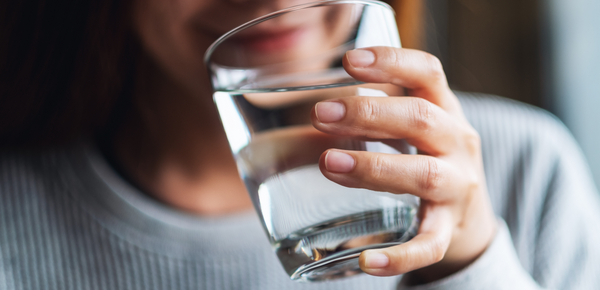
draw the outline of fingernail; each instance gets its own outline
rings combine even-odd
[[[338,173],[347,173],[353,170],[355,165],[355,161],[353,157],[345,153],[343,153],[338,151],[330,150],[325,157],[325,165],[327,170],[331,172]]]
[[[358,49],[354,50],[352,50],[347,52],[346,54],[349,62],[353,67],[362,68],[366,67],[374,63],[375,61],[375,57],[374,53],[368,50]]]
[[[365,266],[368,268],[383,268],[389,265],[389,259],[387,255],[378,252],[370,251],[366,251],[365,254],[366,255],[365,262]]]
[[[345,107],[342,103],[336,102],[326,101],[324,102],[320,102],[315,105],[315,110],[316,116],[319,121],[323,123],[328,123],[340,121],[345,115]]]

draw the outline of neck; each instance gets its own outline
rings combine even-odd
[[[250,209],[251,202],[240,179],[215,107],[212,102],[211,89],[186,90],[165,77],[147,77],[140,83],[152,85],[137,89],[133,103],[133,111],[114,136],[112,147],[114,161],[124,174],[128,178],[144,192],[165,203],[181,210],[202,215],[220,215]],[[207,83],[202,88],[209,88]]]

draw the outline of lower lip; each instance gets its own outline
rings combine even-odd
[[[296,29],[280,33],[272,34],[257,35],[253,37],[249,37],[248,39],[240,40],[239,44],[249,50],[259,52],[265,53],[285,50],[290,48],[296,45],[299,41],[304,31],[303,29]]]

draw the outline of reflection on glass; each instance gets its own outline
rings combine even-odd
[[[342,67],[342,58],[347,50],[375,45],[400,46],[392,11],[383,3],[370,1],[327,1],[275,13],[243,26],[224,36],[209,48],[206,59],[212,77],[215,99],[239,171],[262,221],[271,243],[286,272],[295,280],[314,281],[338,278],[360,273],[357,258],[362,250],[404,243],[415,235],[419,224],[417,216],[419,200],[411,195],[399,195],[344,187],[325,179],[317,165],[321,154],[329,148],[372,151],[393,154],[414,154],[414,149],[401,139],[385,144],[325,134],[315,129],[311,124],[310,111],[318,101],[357,95],[380,97],[390,95],[400,95],[399,88],[389,85],[360,83],[349,76]]]

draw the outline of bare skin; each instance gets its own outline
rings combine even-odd
[[[157,72],[149,75],[142,75],[140,82],[148,87],[139,88],[136,97],[136,110],[124,125],[114,141],[114,151],[120,165],[139,187],[155,198],[178,209],[201,215],[222,215],[251,209],[251,202],[240,179],[218,116],[210,97],[210,89],[200,98],[174,84],[168,79]]]
[[[313,124],[317,129],[327,133],[346,136],[366,137],[374,139],[396,139],[403,138],[418,148],[424,155],[389,155],[365,152],[330,150],[323,153],[320,164],[323,174],[331,180],[346,186],[400,193],[409,192],[420,197],[422,201],[422,223],[418,235],[412,240],[404,244],[382,250],[364,251],[359,260],[362,270],[372,275],[387,276],[409,272],[424,267],[413,274],[421,281],[433,281],[460,270],[475,260],[486,248],[495,233],[495,220],[486,189],[479,136],[466,120],[456,97],[449,88],[439,61],[427,53],[413,50],[378,47],[360,51],[352,51],[346,54],[344,65],[347,71],[354,77],[365,82],[390,83],[406,88],[409,94],[403,98],[383,98],[349,97],[332,101],[343,105],[345,113],[340,119],[339,112],[333,112],[338,118],[328,118],[332,111],[325,107],[324,111],[318,104],[313,112]],[[365,53],[373,55],[373,64],[364,64]]]
[[[424,154],[413,156],[401,156],[337,150],[327,150],[321,155],[320,164],[323,174],[332,181],[347,186],[414,194],[422,198],[422,224],[417,237],[402,245],[385,249],[365,251],[360,257],[361,268],[370,275],[389,276],[412,272],[410,278],[416,284],[436,280],[462,269],[473,261],[487,248],[495,233],[496,222],[488,197],[483,170],[479,137],[463,116],[458,100],[449,89],[439,61],[428,54],[419,51],[379,47],[347,53],[344,63],[346,70],[357,79],[367,82],[392,84],[409,89],[405,98],[377,98],[353,97],[331,100],[342,106],[330,106],[321,102],[316,105],[311,116],[314,127],[324,133],[378,139],[406,139]],[[210,86],[202,62],[202,54],[213,38],[231,28],[232,23],[220,23],[218,15],[226,13],[252,18],[265,11],[264,7],[249,9],[250,2],[206,0],[183,1],[139,0],[134,4],[134,28],[148,54],[148,61],[141,70],[135,98],[135,110],[116,136],[113,147],[119,165],[138,186],[153,197],[175,208],[200,215],[224,215],[251,209],[251,204],[231,157],[225,136],[212,102]],[[270,4],[297,4],[273,0]]]

